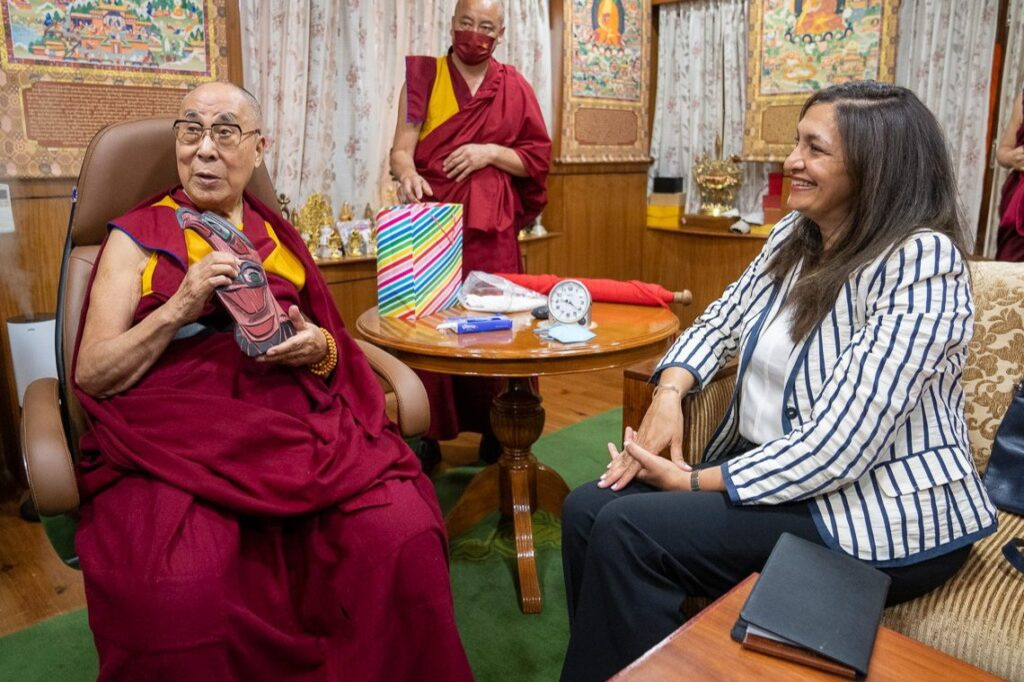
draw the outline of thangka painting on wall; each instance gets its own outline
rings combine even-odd
[[[750,7],[747,104],[743,153],[744,159],[760,161],[783,161],[790,151],[801,106],[811,92],[845,81],[872,79],[887,82],[894,81],[899,0],[752,0]]]
[[[563,101],[558,162],[649,161],[648,112],[651,18],[650,0],[563,0]]]
[[[226,0],[0,0],[0,177],[77,177],[86,146],[97,131],[110,123],[146,116],[175,114],[184,89],[227,75]]]

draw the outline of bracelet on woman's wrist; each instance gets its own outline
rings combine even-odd
[[[670,384],[660,384],[654,388],[652,397],[657,397],[660,392],[669,391],[676,393],[677,397],[681,399],[682,395],[681,389],[674,385]]]
[[[690,492],[698,492],[701,490],[700,486],[699,475],[700,469],[692,469],[690,475]]]

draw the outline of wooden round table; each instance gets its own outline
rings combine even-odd
[[[559,516],[568,487],[557,471],[537,462],[530,449],[543,432],[544,414],[540,396],[533,390],[529,377],[594,371],[619,367],[665,352],[679,327],[678,318],[667,308],[598,303],[593,305],[591,330],[597,335],[587,342],[567,344],[543,340],[534,331],[541,324],[527,313],[512,314],[513,330],[459,335],[437,331],[436,326],[449,317],[476,315],[457,307],[414,321],[380,317],[376,308],[365,311],[355,325],[365,339],[388,350],[411,367],[448,374],[507,378],[505,388],[491,405],[491,424],[503,451],[498,462],[483,469],[470,482],[460,499],[445,518],[450,538],[468,530],[495,509],[513,518],[516,541],[521,608],[524,613],[540,613],[542,604],[534,554],[532,513],[540,508]]]

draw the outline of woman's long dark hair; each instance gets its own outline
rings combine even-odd
[[[792,338],[796,341],[803,339],[829,314],[843,287],[852,274],[921,229],[929,229],[947,235],[961,252],[966,254],[966,237],[954,174],[942,130],[932,113],[909,89],[873,81],[854,81],[833,86],[814,93],[802,107],[801,119],[814,104],[832,104],[852,191],[851,211],[830,248],[825,251],[818,224],[803,215],[768,266],[768,273],[778,282],[797,264],[802,262],[801,273],[785,304],[792,309]]]

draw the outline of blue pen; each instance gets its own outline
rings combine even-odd
[[[500,315],[485,317],[450,318],[436,327],[440,331],[446,331],[453,330],[458,334],[505,330],[512,328],[512,321],[509,317]]]

